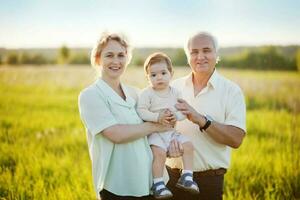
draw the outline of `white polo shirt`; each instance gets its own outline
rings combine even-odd
[[[222,76],[215,70],[209,80],[206,87],[201,90],[195,97],[194,94],[194,89],[192,79],[192,73],[182,78],[173,81],[172,86],[176,88],[181,92],[184,99],[198,112],[203,115],[208,115],[215,121],[223,124],[230,125],[243,129],[246,133],[246,108],[243,94],[239,86],[231,81]],[[193,143],[195,151],[194,152],[194,171],[203,171],[211,169],[225,168],[229,168],[231,149],[229,146],[217,143],[205,132],[201,132],[198,125],[195,124],[188,120],[178,122],[176,127],[178,131],[187,136],[188,136]],[[182,168],[182,164],[180,159],[169,159],[166,164],[174,168]]]
[[[139,124],[143,122],[138,115],[135,108],[136,100],[132,96],[137,96],[134,90],[122,84],[122,88],[127,100],[123,100],[103,79],[99,79],[94,83],[82,91],[79,96],[79,107],[80,115],[86,129],[89,151],[92,164],[92,170],[95,190],[99,199],[99,193],[103,188],[117,195],[124,196],[144,196],[149,194],[152,183],[152,175],[151,171],[152,161],[152,154],[146,137],[141,138],[124,144],[114,144],[100,133],[105,129],[116,124]]]

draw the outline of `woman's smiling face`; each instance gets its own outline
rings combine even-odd
[[[128,57],[127,56],[126,48],[119,43],[119,42],[114,40],[110,40],[101,52],[99,63],[101,68],[102,76],[108,78],[115,79],[120,77],[123,73],[125,69]]]

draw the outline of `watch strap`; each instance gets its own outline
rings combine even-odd
[[[206,130],[211,124],[211,120],[209,120],[205,115],[204,117],[206,120],[206,122],[204,126],[202,127],[200,127],[200,131],[202,132]]]

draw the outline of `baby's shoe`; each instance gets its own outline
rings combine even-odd
[[[192,173],[186,173],[182,174],[177,183],[176,186],[177,187],[194,194],[199,194],[199,188],[196,182],[193,181],[192,176],[193,178]],[[187,178],[190,177],[192,178]]]
[[[152,188],[153,194],[155,199],[168,199],[172,197],[173,197],[173,195],[170,190],[166,187],[163,181],[159,181],[161,182],[158,182],[154,184],[153,184]]]

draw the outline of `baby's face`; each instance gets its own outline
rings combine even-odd
[[[169,83],[172,77],[172,75],[168,69],[166,62],[158,62],[160,63],[155,63],[149,66],[148,71],[148,78],[150,81],[152,85],[153,89],[157,90],[161,90],[165,89],[169,87]]]

